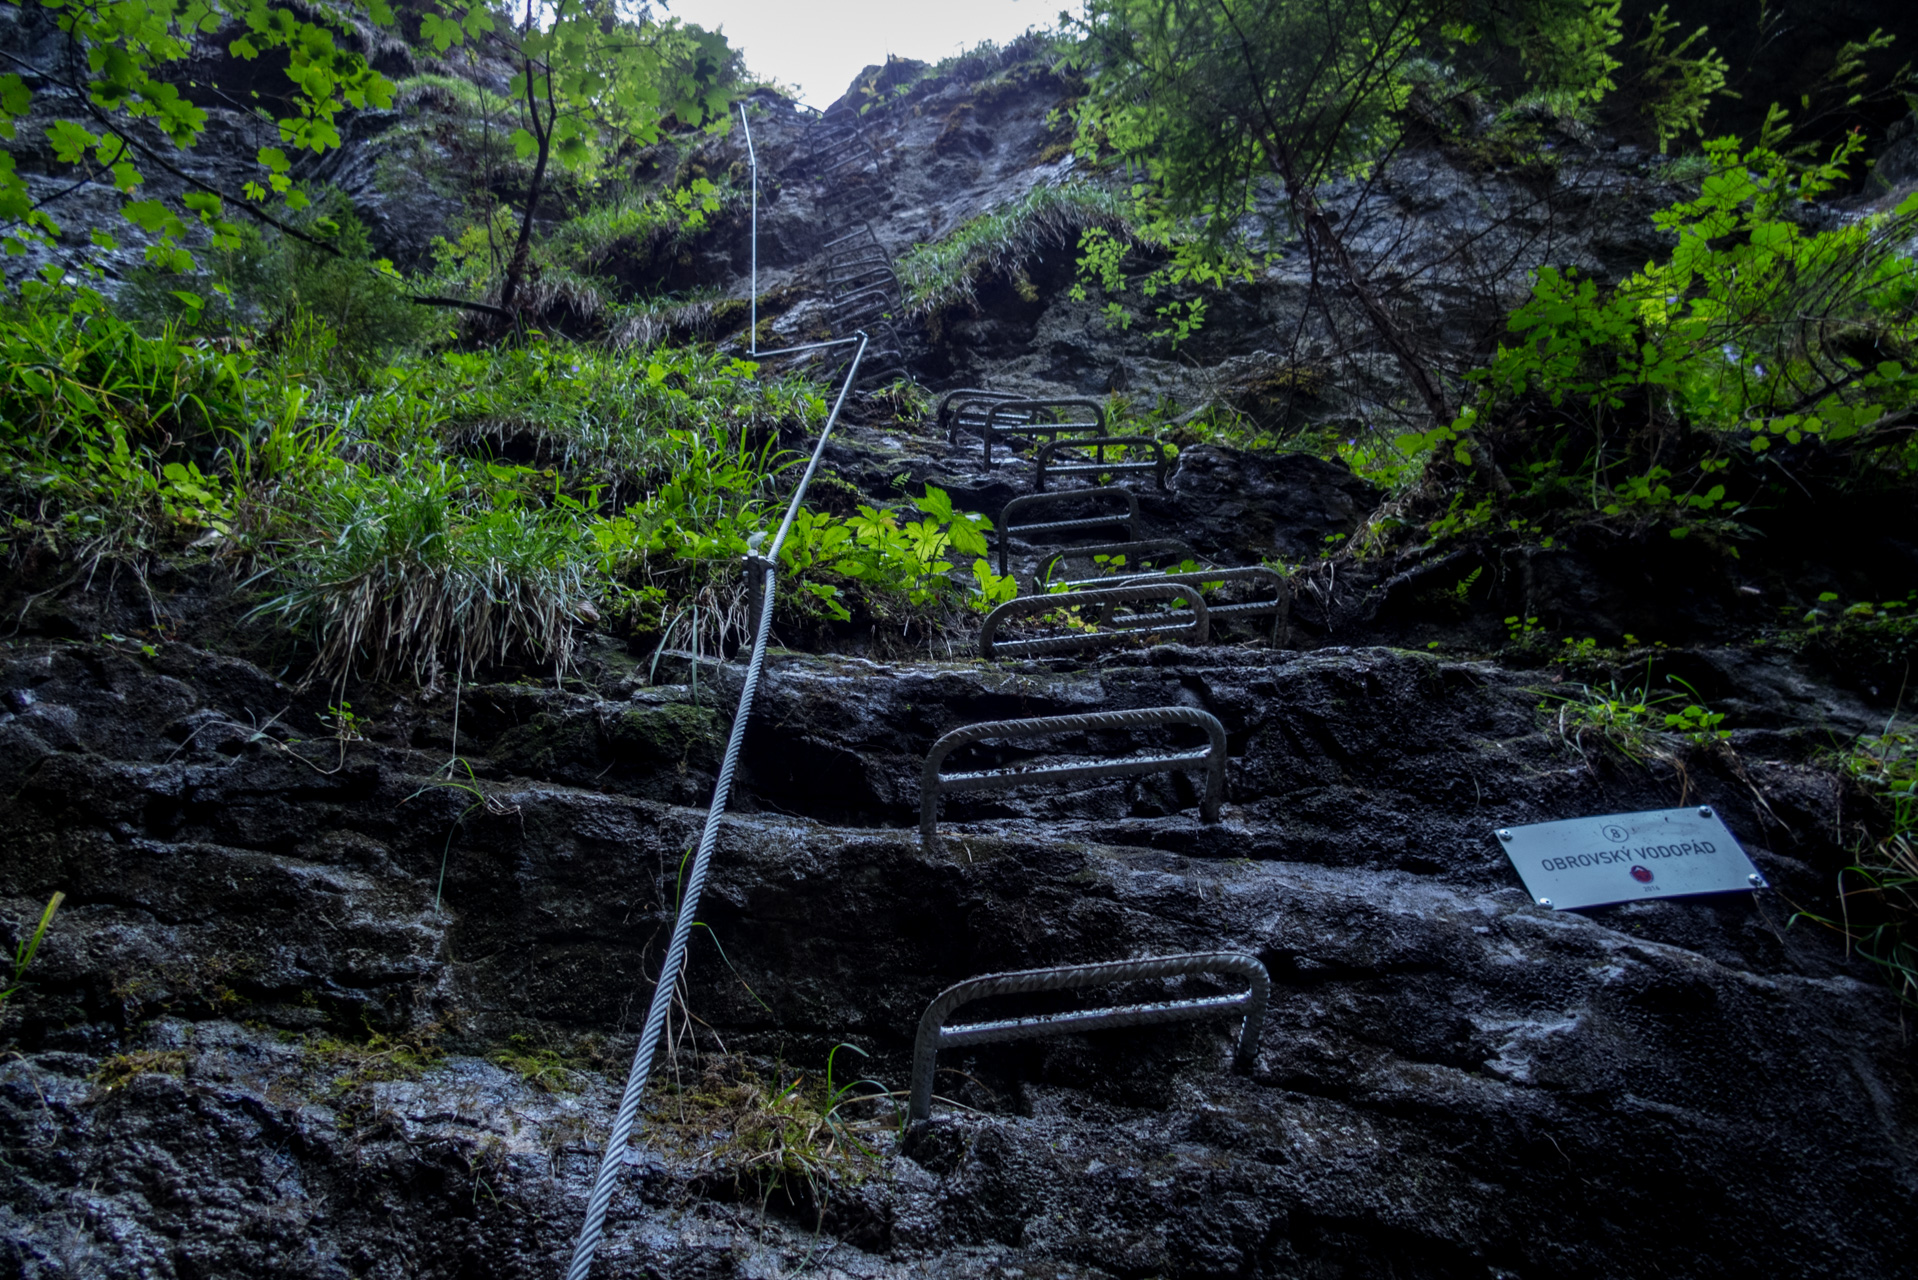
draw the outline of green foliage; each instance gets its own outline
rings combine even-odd
[[[524,1034],[510,1035],[508,1046],[489,1055],[489,1060],[517,1075],[528,1084],[546,1093],[557,1094],[576,1092],[582,1085],[581,1073],[555,1048],[535,1044],[531,1037]]]
[[[1721,728],[1726,717],[1707,708],[1684,681],[1668,677],[1679,688],[1654,690],[1649,670],[1638,688],[1622,687],[1614,680],[1604,691],[1585,684],[1547,693],[1538,708],[1547,713],[1558,739],[1591,763],[1594,749],[1604,748],[1633,763],[1645,766],[1656,761],[1670,765],[1684,778],[1683,747],[1710,747],[1730,739],[1730,732]]]
[[[1123,238],[1127,233],[1129,198],[1103,187],[1084,182],[1070,182],[1058,185],[1035,187],[1024,195],[965,222],[936,242],[916,245],[895,264],[910,307],[924,315],[971,300],[978,281],[989,273],[1012,275],[1021,271],[1024,263],[1047,250],[1073,245],[1085,231],[1094,227]]]
[[[222,192],[195,181],[176,206],[153,199],[132,199],[123,206],[126,219],[159,239],[146,252],[151,266],[188,270],[192,259],[182,245],[193,222],[216,248],[231,248],[238,237],[230,203],[298,211],[310,200],[291,178],[292,152],[320,153],[340,146],[339,112],[391,106],[394,85],[342,42],[362,17],[387,26],[394,16],[383,0],[374,0],[363,15],[349,9],[319,11],[232,0],[134,0],[110,6],[67,0],[37,0],[85,55],[70,87],[89,105],[88,121],[59,120],[47,129],[58,160],[70,165],[88,161],[110,172],[120,191],[135,195],[146,181],[143,164],[171,168],[171,160],[143,140],[156,133],[175,149],[193,147],[205,134],[208,115],[180,91],[181,65],[195,55],[196,40],[231,30],[226,50],[239,59],[286,58],[285,114],[275,117],[281,146],[260,148],[255,172],[239,192]],[[19,253],[30,239],[52,245],[60,229],[46,209],[32,207],[23,179],[8,156],[0,169],[0,216],[10,224],[0,237],[7,252]],[[18,74],[0,78],[0,136],[14,137],[17,122],[32,106],[32,94]]]
[[[730,127],[729,103],[740,72],[740,59],[721,36],[671,18],[657,23],[643,10],[638,18],[627,17],[611,0],[558,0],[528,11],[515,27],[497,22],[485,0],[444,5],[422,18],[421,36],[441,55],[473,40],[515,68],[507,93],[517,116],[509,139],[518,161],[530,164],[513,250],[506,259],[498,297],[502,306],[512,308],[528,273],[533,218],[548,184],[551,164],[590,182],[625,145],[653,143],[669,121],[719,134]]]
[[[1136,281],[1127,280],[1122,245],[1097,233],[1085,237],[1084,279],[1105,291],[1115,320],[1124,320],[1120,294],[1131,284],[1155,307],[1163,333],[1180,340],[1203,322],[1203,300],[1184,295],[1256,272],[1282,234],[1258,199],[1265,184],[1279,184],[1285,217],[1305,238],[1312,254],[1359,287],[1363,273],[1316,202],[1318,189],[1335,178],[1367,174],[1396,149],[1414,88],[1436,67],[1461,62],[1488,68],[1508,63],[1507,73],[1562,111],[1605,97],[1621,64],[1612,51],[1622,40],[1618,0],[1527,0],[1513,5],[1469,0],[1368,0],[1331,6],[1294,0],[1092,0],[1076,25],[1086,37],[1075,62],[1089,78],[1090,90],[1075,108],[1080,156],[1093,163],[1110,151],[1143,166],[1149,180],[1133,188],[1135,235],[1164,258]],[[1667,49],[1662,32],[1650,48],[1660,60],[1659,82],[1680,82],[1659,95],[1668,129],[1711,91],[1712,77],[1681,47]],[[1367,308],[1402,364],[1412,359],[1383,310]]]
[[[26,972],[37,954],[55,913],[64,900],[65,892],[55,892],[49,900],[32,932],[17,942],[11,964],[11,983],[0,991],[0,1017],[4,1016],[8,1002],[24,985]]]
[[[771,1083],[751,1069],[709,1070],[696,1087],[679,1093],[676,1122],[659,1116],[653,1123],[678,1134],[682,1142],[699,1147],[705,1162],[767,1198],[776,1193],[798,1203],[811,1203],[822,1216],[833,1187],[859,1183],[883,1165],[875,1145],[901,1118],[896,1094],[877,1081],[861,1078],[846,1080],[837,1075],[836,1058],[841,1049],[866,1057],[856,1046],[841,1043],[830,1052],[824,1072],[816,1076],[779,1071]],[[854,1114],[862,1106],[874,1109],[869,1115]]]
[[[569,662],[578,623],[589,615],[597,584],[593,556],[562,493],[553,507],[533,500],[539,474],[527,468],[405,456],[390,473],[352,465],[321,478],[290,517],[274,553],[289,588],[261,609],[313,634],[318,647],[316,673],[341,682],[356,674],[377,679],[403,673],[433,688],[448,669],[466,673],[509,661],[550,662],[562,670]]]
[[[386,261],[373,259],[365,227],[344,200],[324,195],[312,215],[292,219],[319,243],[241,225],[225,246],[202,252],[195,272],[150,267],[133,278],[119,295],[119,307],[149,332],[168,326],[180,334],[262,343],[299,362],[306,377],[361,382],[397,358],[448,334],[448,313],[414,305],[407,282]]]
[[[623,248],[638,247],[650,251],[657,242],[676,243],[706,228],[710,216],[738,199],[738,193],[699,176],[686,185],[653,195],[630,194],[596,205],[566,221],[552,233],[547,243],[551,256],[563,265],[589,271],[600,267]]]
[[[179,554],[185,543],[253,565],[269,596],[254,615],[298,632],[315,647],[312,679],[410,679],[430,686],[489,665],[567,665],[580,628],[608,620],[663,635],[692,609],[711,635],[736,622],[740,558],[784,513],[783,475],[794,457],[777,446],[780,432],[816,430],[826,408],[815,387],[799,378],[760,379],[755,365],[706,350],[659,350],[637,355],[538,341],[490,352],[447,352],[378,369],[360,387],[313,377],[314,362],[289,343],[277,353],[188,342],[173,324],[144,335],[89,291],[36,283],[0,314],[0,452],[7,464],[0,485],[17,551],[35,543],[64,556]],[[983,569],[983,520],[931,489],[909,518],[869,507],[847,518],[803,511],[785,548],[790,618],[926,622],[1006,584]],[[309,317],[321,340],[333,329]]]
[[[151,338],[111,313],[97,294],[28,281],[14,298],[0,303],[0,457],[6,461],[0,492],[11,511],[9,535],[16,550],[35,543],[84,558],[139,547],[169,546],[227,527],[233,515],[233,493],[222,477],[210,470],[215,449],[246,441],[259,423],[275,419],[273,393],[254,378],[249,355],[188,347],[171,328]]]
[[[1892,212],[1812,232],[1798,220],[1798,210],[1836,185],[1860,140],[1850,139],[1817,164],[1796,163],[1787,153],[1780,115],[1764,141],[1750,149],[1724,138],[1706,146],[1714,168],[1695,198],[1678,201],[1654,219],[1677,243],[1671,255],[1607,290],[1569,270],[1541,267],[1530,298],[1509,317],[1510,338],[1476,378],[1479,396],[1454,421],[1399,439],[1407,454],[1428,453],[1468,470],[1482,468],[1488,439],[1502,469],[1520,489],[1518,508],[1547,511],[1578,500],[1599,515],[1664,524],[1675,538],[1701,530],[1736,537],[1742,501],[1729,468],[1781,446],[1836,445],[1905,475],[1918,467],[1909,421],[1918,401],[1918,362],[1911,357],[1918,318],[1918,273],[1905,249],[1918,223],[1918,196]]]
[[[1674,138],[1702,134],[1704,116],[1713,98],[1725,93],[1728,65],[1713,47],[1702,55],[1685,56],[1707,37],[1707,29],[1702,26],[1673,45],[1668,42],[1679,26],[1669,15],[1669,6],[1664,5],[1648,16],[1648,32],[1635,46],[1642,67],[1637,84],[1643,114],[1657,140],[1660,153],[1665,154]]]
[[[1918,739],[1909,726],[1893,722],[1881,734],[1860,736],[1832,761],[1879,806],[1883,835],[1863,843],[1857,860],[1838,876],[1840,915],[1835,919],[1804,911],[1795,916],[1842,931],[1849,946],[1883,968],[1907,1004],[1918,1005]]]

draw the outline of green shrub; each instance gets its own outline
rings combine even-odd
[[[388,263],[373,258],[367,231],[344,197],[330,196],[301,221],[319,245],[245,224],[237,228],[231,246],[201,252],[201,269],[187,274],[152,268],[137,273],[120,295],[121,310],[148,330],[253,342],[280,357],[289,375],[360,382],[404,352],[415,351],[450,332],[449,313],[411,301],[412,288]]]

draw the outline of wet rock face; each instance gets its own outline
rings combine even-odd
[[[1388,649],[1166,649],[1069,664],[896,663],[791,655],[772,660],[701,920],[687,1003],[729,1050],[817,1071],[837,1041],[869,1051],[860,1071],[903,1089],[912,1027],[937,989],[978,972],[1211,948],[1259,955],[1277,986],[1254,1068],[1232,1074],[1230,1025],[1152,1028],[947,1053],[938,1090],[958,1101],[908,1153],[882,1125],[868,1176],[817,1201],[765,1211],[680,1130],[666,1076],[612,1219],[605,1274],[760,1276],[816,1253],[844,1275],[1375,1275],[1910,1274],[1916,1091],[1895,1000],[1823,933],[1785,925],[1793,903],[1820,905],[1843,853],[1830,843],[1835,796],[1784,729],[1751,730],[1742,764],[1704,755],[1690,762],[1690,799],[1717,805],[1777,891],[1554,914],[1529,902],[1490,833],[1499,824],[1675,804],[1671,778],[1574,757],[1538,729],[1536,675]],[[487,685],[463,691],[454,775],[451,698],[382,707],[357,742],[324,737],[311,707],[245,664],[170,644],[153,657],[106,645],[34,643],[10,651],[1,670],[6,914],[19,921],[56,886],[71,895],[10,1030],[22,1053],[0,1068],[8,1258],[23,1275],[550,1275],[562,1266],[654,967],[739,674],[704,664],[696,702],[684,663],[648,687],[609,668],[596,686]],[[1170,775],[946,798],[944,853],[922,851],[915,830],[920,760],[939,732],[982,719],[1162,705],[1203,706],[1228,726],[1230,798],[1218,827],[1198,823],[1191,779]],[[975,749],[949,768],[1183,745],[1172,729]],[[1753,709],[1863,723],[1864,707],[1776,674],[1743,678]],[[517,1044],[603,1045],[566,1059],[572,1091],[546,1092]],[[1226,990],[1191,978],[1110,993],[1126,999]],[[1037,999],[976,1005],[963,1018],[1062,1006]]]
[[[1140,536],[1184,538],[1218,564],[1297,564],[1280,648],[1245,630],[1214,644],[1002,665],[774,653],[699,918],[679,1029],[626,1167],[597,1274],[654,1277],[1069,1277],[1901,1276],[1918,1272],[1918,1084],[1900,1010],[1871,970],[1794,910],[1833,915],[1844,795],[1815,752],[1883,722],[1888,709],[1774,654],[1711,645],[1746,605],[1723,567],[1577,544],[1512,562],[1436,556],[1395,574],[1318,555],[1361,525],[1383,496],[1335,462],[1190,446],[1165,490],[1140,487]],[[30,921],[56,888],[70,896],[0,1034],[0,1258],[22,1276],[553,1277],[564,1267],[721,758],[743,673],[680,655],[645,663],[606,641],[565,684],[493,677],[451,693],[355,691],[355,725],[210,640],[237,611],[202,582],[154,575],[183,638],[119,643],[111,593],[8,603],[23,629],[0,654],[0,915]],[[858,1073],[904,1090],[918,1016],[942,987],[983,972],[1222,948],[1260,957],[1276,991],[1250,1070],[1232,1072],[1233,1025],[1150,1027],[943,1054],[936,1122],[906,1145],[882,1102],[852,1110],[866,1154],[771,1187],[738,1144],[754,1115],[718,1106],[754,1079],[777,1086],[863,1052]],[[1447,601],[1477,568],[1496,598],[1565,630],[1633,630],[1674,644],[1658,658],[1736,726],[1731,751],[1692,751],[1682,776],[1567,747],[1539,712],[1566,672],[1425,653]],[[1206,709],[1227,729],[1224,820],[1201,823],[1195,777],[1171,774],[946,797],[941,851],[920,846],[921,762],[942,732],[984,720],[1169,706]],[[1711,803],[1745,844],[1773,890],[1557,914],[1530,901],[1492,834],[1501,825],[1680,804]],[[930,84],[878,127],[888,243],[928,238],[1063,171],[1042,121],[1066,86],[1032,75],[985,95],[963,82]],[[1040,298],[1000,298],[949,330],[946,372],[1077,390],[1192,386],[1169,352],[1095,328],[1062,295],[1070,264],[1032,266]],[[1033,486],[1029,466],[1003,449],[988,459],[878,414],[847,424],[827,459],[865,498],[933,482],[988,515]],[[1483,185],[1428,155],[1376,190],[1378,236],[1408,211],[1427,250],[1469,215]],[[950,758],[951,770],[1189,748],[1197,731],[1165,728],[976,745]],[[1629,167],[1591,164],[1574,249],[1595,269],[1637,258]],[[1288,268],[1228,305],[1205,359],[1236,378],[1271,363],[1258,330],[1302,295]],[[762,265],[785,282],[818,247],[814,197],[799,178],[767,187]],[[1196,978],[1062,997],[982,1001],[964,1019],[1224,992],[1232,983]],[[366,116],[338,180],[374,192],[387,128]],[[759,138],[774,169],[798,152],[803,120],[775,108]],[[425,188],[398,190],[377,229],[428,229]],[[730,223],[695,250],[715,273],[746,261]]]

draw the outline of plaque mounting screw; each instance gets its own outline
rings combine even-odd
[[[1551,908],[1553,904],[1551,899],[1542,897],[1537,900],[1539,905],[1547,908]]]
[[[1768,887],[1768,883],[1761,874],[1754,872],[1749,875],[1748,879],[1751,885],[1755,889]]]
[[[1496,834],[1501,841],[1510,842],[1513,838],[1512,832],[1508,829],[1499,829]]]
[[[1698,810],[1698,815],[1702,818],[1709,818],[1713,816],[1713,810],[1708,806],[1700,806]]]

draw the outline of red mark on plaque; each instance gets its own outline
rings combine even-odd
[[[1650,883],[1654,877],[1651,868],[1641,865],[1631,867],[1630,873],[1633,879],[1641,883]]]

